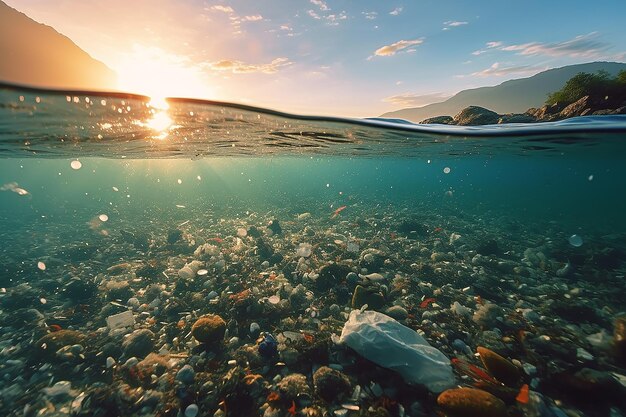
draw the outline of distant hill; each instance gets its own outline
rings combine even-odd
[[[0,81],[45,87],[62,88],[111,90],[116,88],[116,73],[99,61],[94,59],[65,36],[59,33],[52,28],[37,22],[0,1]]]
[[[495,86],[464,90],[443,102],[430,104],[422,107],[404,109],[386,113],[380,116],[386,118],[405,119],[415,122],[419,122],[430,117],[446,115],[454,116],[468,106],[481,106],[501,114],[512,113],[522,113],[532,107],[541,107],[547,99],[548,94],[560,90],[570,78],[580,72],[594,73],[600,70],[606,71],[611,75],[615,75],[622,70],[626,70],[626,64],[613,62],[595,62],[583,64],[573,65],[549,70],[539,73],[531,77],[507,81]]]

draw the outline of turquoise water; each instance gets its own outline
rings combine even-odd
[[[424,126],[374,120],[307,118],[222,103],[170,101],[168,110],[151,107],[145,97],[35,91],[5,86],[0,88],[0,241],[0,287],[4,287],[4,334],[24,349],[2,351],[4,356],[29,362],[26,345],[44,334],[60,311],[73,304],[62,292],[69,273],[89,281],[118,263],[159,261],[165,277],[158,275],[150,281],[174,286],[170,278],[182,264],[191,260],[194,246],[217,237],[229,242],[237,237],[237,228],[265,227],[272,218],[281,221],[285,237],[264,236],[285,258],[277,264],[265,265],[250,251],[239,261],[248,268],[235,285],[215,270],[219,284],[214,289],[227,295],[251,286],[260,272],[292,270],[298,243],[318,244],[312,271],[330,261],[349,262],[360,255],[340,249],[349,239],[358,241],[361,249],[382,247],[393,253],[393,265],[382,269],[391,276],[400,271],[419,281],[430,277],[408,272],[413,262],[429,263],[433,251],[452,252],[460,270],[470,263],[481,241],[497,239],[500,259],[523,264],[524,249],[543,247],[549,262],[529,274],[544,281],[527,283],[532,286],[552,282],[576,287],[593,273],[623,282],[622,256],[608,268],[588,261],[604,249],[626,250],[626,117],[590,117],[551,124],[471,128]],[[19,306],[6,306],[13,287],[25,283],[34,288],[33,295],[47,300],[23,306],[40,310],[46,321],[17,331],[8,318]],[[102,305],[110,301],[103,292],[79,303],[92,305],[91,317],[70,323],[68,328],[92,333],[102,326]],[[415,250],[412,239],[395,241],[404,220],[416,220],[429,231],[417,239],[426,252]],[[600,280],[598,294],[584,293],[588,300],[615,313],[624,310],[624,292],[606,298]],[[165,244],[168,232],[178,229],[188,236],[183,249]],[[558,280],[554,272],[576,256],[577,275]],[[88,392],[92,382],[73,374],[52,380],[69,379],[78,391]],[[13,397],[20,407],[39,398],[32,392],[21,392]],[[454,273],[437,285],[472,286],[472,279],[455,280]],[[271,317],[261,323],[275,334],[285,330],[278,319]],[[585,333],[603,330],[612,334],[611,316],[608,312],[604,322]],[[146,238],[147,246],[129,243],[123,232]],[[524,274],[493,272],[503,279],[519,280]],[[567,242],[574,233],[584,240],[579,249]],[[164,330],[173,319],[153,313]],[[552,323],[536,334],[563,327],[566,323]],[[542,304],[530,297],[527,306],[541,311]],[[453,233],[461,234],[461,248],[451,243]],[[146,283],[133,283],[133,291],[140,295]],[[240,342],[254,343],[240,327]],[[526,299],[508,286],[510,299]],[[33,364],[25,373],[31,377],[41,371]],[[405,305],[403,300],[388,297],[387,303]],[[82,367],[96,373],[95,360]],[[326,295],[316,293],[320,310]],[[210,290],[202,286],[194,291],[204,295]],[[525,357],[509,353],[510,358],[525,361]],[[15,381],[9,372],[4,387]],[[193,315],[205,313],[199,304]],[[453,356],[445,344],[439,348]],[[274,371],[265,371],[269,381]]]

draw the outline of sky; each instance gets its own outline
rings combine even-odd
[[[120,89],[155,96],[194,97],[256,105],[294,113],[356,117],[378,116],[384,112],[438,102],[464,89],[497,84],[510,79],[527,77],[547,69],[571,64],[602,60],[626,62],[626,0],[595,2],[572,0],[528,1],[368,0],[205,0],[4,0],[7,4],[67,36],[88,53],[117,72]]]

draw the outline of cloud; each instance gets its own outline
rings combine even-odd
[[[310,0],[311,3],[317,6],[318,6],[321,11],[329,11],[331,10],[326,3],[322,0]]]
[[[498,62],[496,62],[490,66],[490,67],[480,71],[472,73],[471,76],[474,77],[484,78],[489,77],[499,77],[511,75],[526,75],[535,74],[548,68],[526,65],[521,65],[503,66]],[[462,78],[466,76],[457,76],[457,78]]]
[[[366,19],[370,20],[374,20],[377,18],[378,14],[378,13],[373,11],[371,12],[362,12],[362,13]]]
[[[263,20],[263,16],[261,15],[252,15],[248,16],[245,16],[240,19],[243,21],[259,21]]]
[[[494,48],[496,48],[502,45],[504,43],[500,41],[491,41],[486,43],[486,47],[489,49]]]
[[[211,10],[222,12],[230,14],[230,13],[234,13],[234,9],[232,7],[228,6],[218,5],[213,5],[215,6],[211,6],[210,9]]]
[[[443,31],[444,30],[448,30],[453,27],[457,27],[461,26],[466,25],[469,23],[465,21],[447,21],[443,23],[444,25]]]
[[[419,45],[423,43],[423,37],[418,39],[410,40],[401,40],[392,44],[384,46],[380,48],[375,51],[375,55],[380,56],[391,56],[402,50],[414,45]]]
[[[405,107],[419,107],[427,105],[433,103],[443,101],[451,96],[440,92],[425,94],[421,95],[413,93],[407,93],[391,96],[383,99],[384,102],[392,103],[392,104]]]
[[[293,64],[288,58],[281,57],[273,60],[269,63],[265,64],[249,64],[236,60],[222,60],[208,64],[209,68],[216,71],[229,71],[236,74],[253,73],[257,72],[267,74],[272,74],[277,72],[283,68]]]
[[[388,14],[395,16],[399,15],[403,10],[403,7],[398,7],[394,9]]]
[[[523,44],[503,46],[497,48],[503,51],[510,51],[517,52],[518,55],[532,56],[539,55],[544,55],[552,57],[560,57],[564,56],[571,57],[594,58],[602,55],[611,47],[608,43],[598,40],[598,32],[593,32],[586,35],[581,35],[569,40],[561,42],[551,43],[532,42]]]

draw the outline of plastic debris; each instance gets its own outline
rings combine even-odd
[[[109,329],[113,330],[133,326],[135,322],[134,317],[131,311],[127,310],[127,311],[107,317],[106,321]]]
[[[438,393],[454,385],[455,380],[449,359],[437,349],[429,345],[427,341],[417,333],[388,316],[374,311],[365,311],[353,310],[345,324],[339,341],[348,346],[367,359],[385,368],[393,370],[399,373],[407,383],[423,385],[433,392]]]

